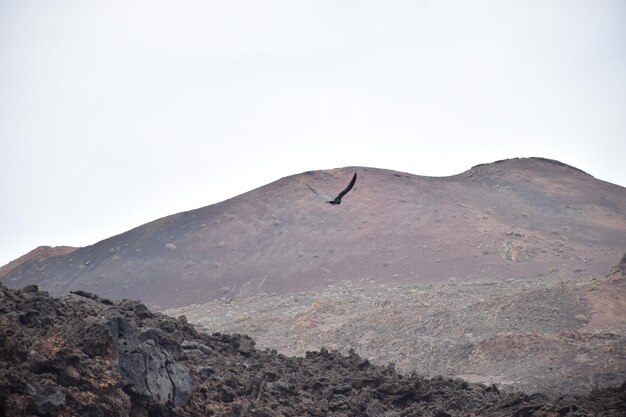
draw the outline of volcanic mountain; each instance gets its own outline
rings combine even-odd
[[[155,308],[171,308],[223,298],[320,290],[343,281],[406,285],[429,282],[522,279],[553,279],[601,276],[622,256],[626,247],[626,189],[595,178],[561,162],[539,158],[523,158],[478,165],[460,174],[447,177],[427,177],[380,169],[356,167],[302,173],[285,178],[220,203],[165,217],[67,254],[41,259],[32,259],[5,272],[1,280],[12,289],[34,284],[56,296],[73,290],[87,290],[106,297],[139,299]],[[355,172],[360,180],[339,207],[322,203],[307,186],[322,190],[341,190]]]

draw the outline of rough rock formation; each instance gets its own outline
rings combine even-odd
[[[182,318],[177,319],[151,312],[139,302],[125,300],[114,302],[81,291],[58,300],[32,286],[14,292],[0,284],[0,415],[11,417],[22,416],[258,416],[438,416],[618,416],[626,414],[626,384],[616,389],[599,390],[586,397],[553,397],[500,392],[496,387],[468,383],[462,380],[440,378],[426,379],[416,374],[399,375],[392,366],[376,367],[352,352],[346,356],[323,349],[300,358],[290,358],[270,350],[258,351],[249,337],[240,335],[200,334]]]

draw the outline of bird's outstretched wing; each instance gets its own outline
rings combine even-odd
[[[309,189],[315,194],[323,198],[328,201],[328,200],[332,200],[332,197],[328,196],[324,194],[320,193],[308,184],[306,184]]]
[[[326,202],[332,205],[337,205],[341,204],[342,198],[352,189],[356,182],[357,174],[355,173],[352,179],[348,185],[344,190],[339,193],[337,197],[333,198],[319,192],[312,187],[310,185],[306,184],[309,189],[315,194],[325,198]]]
[[[344,190],[339,193],[335,200],[340,200],[352,189],[355,184],[357,178],[357,174],[355,173],[352,179],[349,184]]]

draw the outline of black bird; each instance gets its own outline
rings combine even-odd
[[[341,204],[342,198],[352,189],[355,184],[357,178],[357,174],[355,173],[347,187],[342,191],[334,198],[327,196],[316,191],[314,188],[307,184],[307,186],[312,192],[325,198],[330,200],[326,202],[332,205],[337,205]]]

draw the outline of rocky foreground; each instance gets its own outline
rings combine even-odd
[[[248,336],[198,333],[183,317],[177,319],[151,312],[142,303],[126,300],[114,302],[81,291],[57,300],[32,285],[16,292],[0,285],[0,415],[13,416],[346,416],[621,416],[626,414],[626,383],[617,388],[597,390],[587,396],[563,397],[501,392],[495,387],[442,378],[427,379],[416,374],[401,375],[391,366],[375,366],[353,353],[345,356],[336,351],[307,352],[305,357],[287,357],[270,350],[258,351]]]

